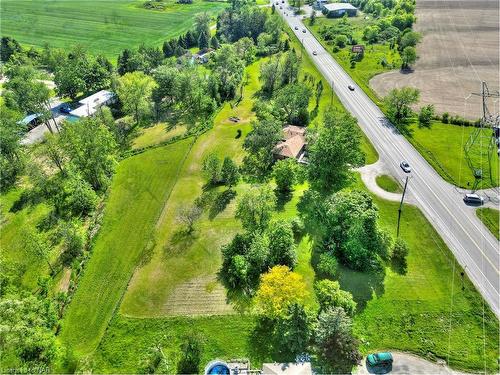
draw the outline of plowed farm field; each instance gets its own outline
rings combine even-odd
[[[386,95],[389,90],[395,87],[412,86],[421,90],[421,104],[435,104],[438,113],[447,112],[467,118],[475,119],[481,116],[481,98],[470,93],[480,91],[482,81],[487,81],[490,90],[498,90],[500,85],[499,58],[499,0],[417,0],[417,17],[416,30],[423,34],[423,39],[417,48],[418,59],[411,74],[394,71],[375,76],[370,82],[370,86],[381,96]],[[498,111],[498,103],[491,103],[492,108],[496,105]]]

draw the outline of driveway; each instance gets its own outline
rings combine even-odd
[[[409,375],[421,374],[430,375],[452,374],[457,375],[464,375],[467,373],[453,371],[443,363],[438,363],[429,361],[417,356],[405,353],[395,352],[391,352],[394,360],[393,365],[391,370],[387,372],[378,372],[371,369],[367,369],[366,364],[366,358],[363,358],[362,365],[353,373],[362,375],[379,373],[380,374]]]

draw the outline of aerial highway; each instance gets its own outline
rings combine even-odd
[[[310,57],[318,69],[333,88],[343,105],[358,121],[360,126],[378,152],[389,173],[401,180],[405,175],[400,166],[400,162],[404,160],[408,162],[412,169],[407,192],[408,198],[418,206],[440,235],[453,253],[458,261],[496,315],[500,316],[500,269],[499,243],[496,239],[475,215],[474,209],[463,202],[463,194],[454,186],[444,181],[428,162],[420,154],[390,123],[379,108],[356,84],[304,25],[301,16],[295,16],[287,4],[280,1],[276,9],[283,17],[302,44],[302,48]],[[460,280],[454,280],[459,289]],[[352,85],[353,91],[347,87]]]

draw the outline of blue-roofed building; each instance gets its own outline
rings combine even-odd
[[[31,128],[37,125],[38,125],[40,118],[43,115],[41,114],[29,114],[31,115],[27,115],[26,117],[19,121],[18,122],[19,125],[23,125],[29,127],[27,128]]]

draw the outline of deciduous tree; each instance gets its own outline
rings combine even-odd
[[[119,98],[123,105],[124,111],[132,115],[133,115],[136,125],[138,125],[142,118],[149,113],[152,92],[156,85],[155,81],[150,77],[141,72],[134,72],[132,73],[127,73],[118,79],[118,84],[117,91]]]
[[[244,228],[249,232],[262,231],[266,228],[271,218],[272,211],[274,210],[276,202],[276,198],[270,186],[266,184],[257,187],[253,186],[243,193],[237,203],[236,213],[236,217],[240,219]]]
[[[339,281],[333,281],[325,279],[315,282],[314,290],[322,312],[331,308],[340,307],[350,316],[353,316],[356,309],[356,303],[353,299],[352,294],[346,291],[340,289]]]
[[[277,265],[270,269],[267,273],[262,275],[260,284],[255,297],[256,309],[260,315],[272,319],[286,317],[289,307],[295,304],[303,305],[308,294],[305,283],[301,275],[291,271],[287,266]]]
[[[406,125],[409,119],[413,114],[411,107],[411,105],[416,104],[419,99],[420,93],[418,89],[409,87],[404,87],[400,89],[396,88],[390,91],[384,99],[384,102],[386,106],[389,119],[397,126],[401,126]]]
[[[311,137],[308,147],[309,160],[308,175],[313,188],[323,192],[328,192],[338,190],[344,186],[348,180],[350,175],[350,168],[361,165],[363,158],[360,148],[360,135],[359,130],[356,125],[356,120],[351,116],[347,114],[340,114],[329,111],[325,113],[322,127],[320,127],[318,132]]]

